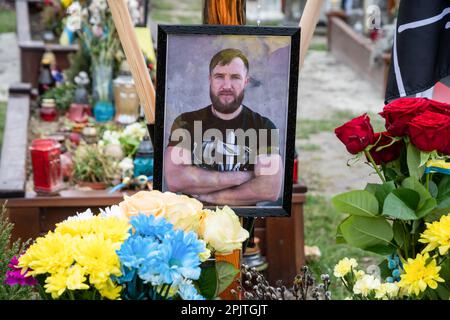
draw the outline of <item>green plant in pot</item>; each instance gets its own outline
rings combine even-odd
[[[81,186],[88,186],[94,189],[103,189],[110,185],[117,175],[116,165],[112,158],[106,156],[100,148],[96,144],[88,145],[82,142],[76,150],[74,156],[74,179],[77,184]]]

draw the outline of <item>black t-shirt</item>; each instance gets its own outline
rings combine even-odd
[[[175,119],[170,134],[168,146],[178,146],[187,149],[191,152],[192,164],[205,169],[219,171],[241,171],[254,170],[255,158],[260,154],[279,153],[279,131],[271,120],[254,112],[244,105],[241,112],[236,118],[229,120],[220,119],[213,114],[211,105],[199,110],[182,114]]]

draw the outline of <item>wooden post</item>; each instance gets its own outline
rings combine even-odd
[[[299,66],[301,70],[306,54],[308,49],[317,23],[319,18],[321,8],[323,4],[324,0],[307,0],[299,25],[301,28],[300,53],[300,62]]]
[[[203,17],[203,24],[228,25],[246,25],[246,0],[204,0]]]

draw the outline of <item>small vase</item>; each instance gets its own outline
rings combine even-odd
[[[113,101],[113,68],[112,63],[103,62],[93,61],[92,68],[92,89],[93,99],[96,101],[100,100],[105,101]]]
[[[114,107],[111,101],[97,101],[93,109],[94,116],[97,122],[105,122],[110,121],[114,118],[115,111]]]

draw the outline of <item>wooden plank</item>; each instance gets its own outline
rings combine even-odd
[[[14,226],[11,237],[11,243],[19,239],[25,241],[29,239],[33,239],[40,235],[39,208],[11,208],[7,205],[8,218],[10,222],[14,224]]]
[[[30,97],[28,93],[16,93],[24,90],[25,85],[21,85],[18,89],[11,88],[8,100],[5,123],[1,157],[0,164],[0,198],[17,197],[23,197],[25,194],[26,170],[27,143]]]

